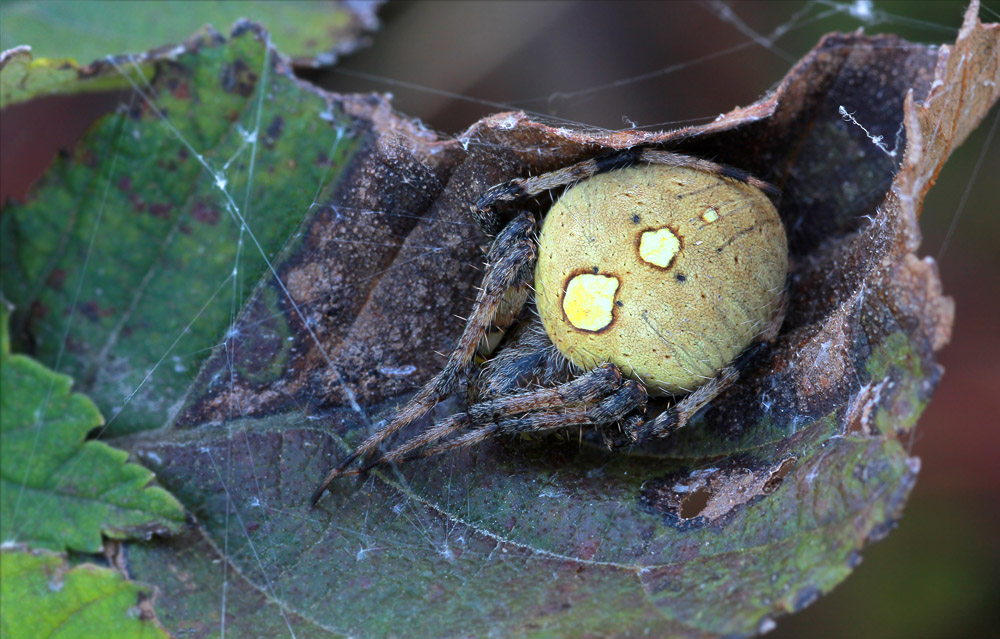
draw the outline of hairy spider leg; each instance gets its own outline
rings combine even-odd
[[[695,414],[727,388],[737,381],[747,366],[777,335],[783,322],[788,302],[787,286],[780,294],[779,309],[750,346],[745,349],[736,359],[720,371],[716,377],[649,421],[639,420],[631,420],[625,424],[624,437],[606,442],[613,448],[641,444],[651,439],[665,437],[684,427]]]
[[[526,197],[531,197],[552,189],[576,183],[598,174],[631,166],[638,163],[646,163],[689,168],[752,186],[772,196],[780,194],[776,187],[755,177],[745,170],[678,153],[643,147],[633,147],[576,163],[570,166],[533,177],[513,179],[490,188],[470,207],[472,217],[487,235],[495,235],[500,229],[503,221],[495,209],[497,204],[519,200]]]
[[[394,433],[430,411],[436,404],[456,390],[460,381],[471,369],[479,343],[490,328],[500,319],[509,323],[523,304],[527,294],[527,288],[532,280],[537,248],[533,238],[535,231],[535,221],[529,213],[523,213],[512,220],[494,240],[488,253],[484,278],[474,306],[457,345],[442,370],[433,378],[394,416],[390,422],[367,439],[327,474],[312,496],[314,505],[335,479],[343,474],[354,461],[370,452]]]
[[[492,424],[479,428],[420,452],[419,457],[431,457],[447,451],[475,444],[496,435],[557,430],[572,426],[584,426],[596,424],[611,424],[623,419],[632,412],[644,408],[647,397],[644,385],[626,378],[617,391],[597,403],[573,406],[562,409],[540,411],[522,416],[502,419]]]
[[[604,364],[570,381],[554,387],[547,387],[506,396],[470,405],[467,412],[457,413],[439,422],[404,444],[383,454],[360,468],[348,470],[344,474],[361,474],[376,466],[423,456],[410,453],[462,430],[485,424],[491,426],[509,421],[512,416],[530,413],[542,413],[583,404],[584,408],[596,402],[618,394],[629,396],[631,392],[620,394],[623,382],[619,369],[614,364]],[[527,417],[519,421],[525,422],[531,418]]]
[[[550,397],[557,400],[544,408],[518,416],[495,417],[484,425],[433,446],[423,448],[407,446],[407,451],[394,450],[391,461],[400,463],[438,455],[444,452],[476,444],[497,435],[557,430],[572,426],[603,425],[615,423],[637,410],[644,409],[647,397],[645,389],[640,383],[625,378],[611,393],[599,401],[582,399],[576,402],[568,398]],[[449,431],[453,432],[476,423],[470,415],[463,413],[463,418]],[[611,369],[620,377],[616,366],[607,363],[591,372],[603,374],[602,368]],[[565,392],[575,380],[558,387],[543,390]],[[348,471],[353,474],[361,474],[365,469]],[[559,403],[561,399],[570,400],[567,404]]]

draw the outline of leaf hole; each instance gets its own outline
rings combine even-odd
[[[704,511],[714,492],[706,487],[701,487],[693,492],[682,501],[679,515],[683,519],[690,519],[698,516]]]
[[[776,470],[770,476],[761,489],[761,493],[767,495],[775,491],[781,484],[783,480],[791,471],[796,465],[797,460],[795,457],[784,460]]]

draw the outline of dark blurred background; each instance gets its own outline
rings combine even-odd
[[[517,108],[603,128],[668,128],[707,121],[733,107],[752,103],[776,84],[824,33],[836,30],[897,33],[916,43],[948,43],[956,39],[966,2],[615,2],[565,2],[434,2],[389,4],[380,12],[384,25],[368,48],[344,60],[331,72],[305,74],[331,91],[392,93],[397,110],[449,135],[458,133],[486,114]],[[913,438],[912,453],[922,458],[921,476],[897,530],[864,551],[862,564],[844,584],[800,614],[779,618],[774,637],[996,637],[995,609],[1000,599],[1000,417],[1000,177],[1000,145],[995,137],[999,111],[996,107],[951,159],[928,196],[921,222],[925,236],[921,253],[938,259],[946,293],[955,298],[957,311],[952,343],[939,354],[947,371]],[[1,197],[19,194],[42,170],[57,146],[67,144],[66,131],[37,158],[27,157],[25,148],[37,152],[45,146],[38,137],[18,143],[11,113],[4,113]],[[114,96],[75,107],[81,128],[116,102]],[[65,102],[30,105],[38,118],[66,118]],[[983,22],[1000,22],[1000,6],[993,1],[980,10]]]

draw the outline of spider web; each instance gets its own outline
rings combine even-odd
[[[202,529],[165,543],[132,547],[134,573],[149,581],[169,566],[162,588],[169,618],[187,605],[171,597],[187,588],[199,589],[199,604],[211,606],[204,634],[245,636],[251,626],[262,636],[408,636],[401,624],[432,604],[442,617],[422,630],[429,636],[456,636],[494,622],[512,632],[524,612],[542,620],[563,604],[593,607],[591,631],[606,635],[616,609],[628,610],[631,624],[682,630],[684,592],[674,592],[677,610],[635,586],[656,567],[642,563],[669,526],[637,539],[614,527],[626,507],[611,497],[587,494],[588,504],[568,504],[563,480],[522,492],[513,479],[492,475],[486,491],[454,464],[439,473],[410,475],[399,470],[331,494],[319,511],[307,508],[308,489],[334,460],[441,363],[426,352],[447,351],[462,323],[442,317],[437,305],[463,313],[474,292],[480,238],[470,223],[444,208],[425,210],[449,187],[442,171],[425,149],[431,134],[398,121],[399,135],[386,142],[364,126],[365,119],[392,118],[378,101],[335,103],[275,72],[271,56],[246,54],[259,64],[248,69],[220,62],[242,103],[229,123],[180,119],[183,85],[152,85],[136,57],[117,58],[113,66],[133,86],[127,105],[104,130],[107,153],[89,186],[93,211],[79,233],[80,269],[63,287],[70,318],[38,342],[52,366],[90,384],[107,415],[103,436],[124,436],[155,425],[167,432],[152,446],[135,446],[198,519]],[[731,68],[742,55],[759,54],[780,71],[743,84],[733,103],[750,103],[816,40],[814,33],[859,26],[915,29],[929,40],[952,40],[956,28],[878,12],[868,4],[811,3],[761,18],[719,2],[695,7],[716,37],[706,51],[668,58],[687,61],[662,68],[628,61],[612,68],[655,68],[647,73],[607,73],[608,82],[592,82],[598,62],[585,66],[587,82],[562,75],[566,90],[514,91],[496,78],[486,87],[500,98],[475,97],[469,83],[450,90],[403,74],[338,71],[380,85],[401,93],[394,106],[452,132],[440,103],[425,111],[405,104],[427,94],[445,98],[453,111],[529,108],[546,122],[590,132],[594,122],[612,128],[667,129],[688,123],[685,114],[664,119],[661,100],[646,99],[716,60]],[[192,216],[160,227],[108,221],[109,198],[141,192],[146,216],[158,221],[156,202],[124,180],[153,182],[174,159],[181,166],[170,186],[191,185],[181,200]],[[118,244],[135,231],[134,252],[152,237],[151,258],[125,290],[128,303],[85,306],[119,258]],[[526,495],[579,518],[553,530],[537,529],[538,521],[521,515]],[[897,131],[870,131],[861,105],[841,105],[876,153],[892,153]],[[411,331],[389,344],[373,326],[394,311],[413,318]],[[540,17],[546,43],[571,37],[575,22],[564,12]],[[363,175],[362,186],[382,189],[372,198],[350,172],[351,160],[367,153],[380,169]],[[576,452],[596,472],[629,471],[585,447]],[[393,304],[360,306],[356,299],[402,290]],[[726,109],[728,103],[716,100],[687,106],[692,116]],[[137,318],[148,324],[167,316],[153,333],[130,334]],[[99,319],[99,339],[87,339],[89,312]],[[72,351],[77,342],[102,344],[97,352]],[[974,167],[962,186],[981,189]],[[944,208],[956,220],[967,198]],[[471,136],[462,140],[466,149],[490,146]],[[375,359],[377,375],[356,372]],[[643,591],[651,598],[638,605],[628,600]],[[492,607],[482,605],[491,588],[498,600]],[[114,353],[131,339],[127,357]]]

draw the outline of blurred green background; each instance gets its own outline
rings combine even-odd
[[[920,44],[954,42],[965,10],[965,2],[615,2],[450,2],[390,3],[380,11],[384,27],[373,36],[373,46],[345,59],[334,70],[304,74],[332,91],[392,92],[396,109],[450,135],[458,133],[483,115],[514,108],[607,128],[669,128],[709,120],[735,106],[749,104],[768,91],[823,34],[835,30],[897,33]],[[897,530],[863,552],[863,563],[841,587],[800,614],[781,618],[771,637],[996,637],[995,608],[1000,598],[1000,467],[995,459],[1000,453],[1000,276],[1000,144],[995,136],[999,113],[996,107],[948,163],[928,197],[921,222],[925,235],[921,253],[938,259],[946,293],[955,298],[957,310],[952,343],[939,354],[946,373],[912,440],[912,452],[924,461],[919,482]],[[2,195],[18,195],[52,155],[36,161],[4,149]],[[982,21],[1000,21],[1000,7],[994,1],[981,8]],[[15,133],[5,116],[3,139],[7,148]]]

